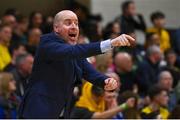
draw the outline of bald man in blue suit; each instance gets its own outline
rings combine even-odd
[[[61,117],[65,118],[69,118],[69,106],[73,92],[74,84],[83,77],[86,81],[87,80],[93,84],[101,87],[107,90],[113,90],[118,87],[117,81],[102,74],[96,71],[92,66],[86,59],[88,57],[104,53],[116,46],[130,46],[134,39],[127,35],[122,35],[112,40],[106,40],[106,41],[87,44],[80,45],[76,44],[79,36],[78,18],[77,18],[76,14],[71,11],[67,10],[63,10],[56,14],[54,20],[53,27],[54,31],[52,33],[46,34],[41,37],[40,43],[36,53],[31,77],[30,78],[28,87],[26,91],[19,109],[19,118],[57,118]]]

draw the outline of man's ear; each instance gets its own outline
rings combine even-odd
[[[58,28],[57,25],[55,25],[53,26],[54,32],[58,32]]]

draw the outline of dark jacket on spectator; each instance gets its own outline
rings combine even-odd
[[[139,20],[140,21],[135,20],[132,16],[126,16],[122,15],[119,19],[120,19],[121,31],[123,33],[131,33],[135,31],[137,29],[138,30],[145,31],[146,27],[143,17],[140,15],[137,16]]]
[[[137,77],[139,92],[141,96],[142,96],[146,95],[149,88],[156,83],[157,83],[158,77],[157,79],[158,75],[159,71],[160,71],[158,62],[157,64],[153,64],[148,58],[145,58],[144,61],[139,63],[137,70]]]

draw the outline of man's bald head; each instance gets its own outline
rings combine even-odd
[[[53,28],[55,33],[66,42],[72,45],[75,45],[76,44],[78,40],[79,34],[78,19],[76,14],[73,12],[69,10],[65,10],[61,11],[55,15],[53,23]]]
[[[132,59],[131,55],[126,52],[120,52],[116,54],[114,62],[115,62],[116,68],[121,70],[122,71],[126,72],[131,71],[133,62],[132,63]]]
[[[74,15],[77,19],[77,15],[72,11],[68,10],[63,10],[59,12],[55,15],[53,23],[53,25],[57,25],[61,20],[63,20],[64,17],[70,15]]]

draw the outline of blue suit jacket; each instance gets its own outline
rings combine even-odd
[[[100,42],[88,44],[80,45],[71,45],[66,43],[53,32],[41,37],[40,43],[36,53],[31,77],[29,81],[29,85],[23,98],[22,104],[20,106],[19,113],[19,117],[26,118],[58,118],[62,110],[64,109],[64,117],[68,119],[69,113],[69,106],[72,95],[74,85],[79,79],[83,78],[96,85],[103,87],[104,85],[104,81],[107,77],[99,73],[87,62],[86,58],[94,55],[101,54]]]

